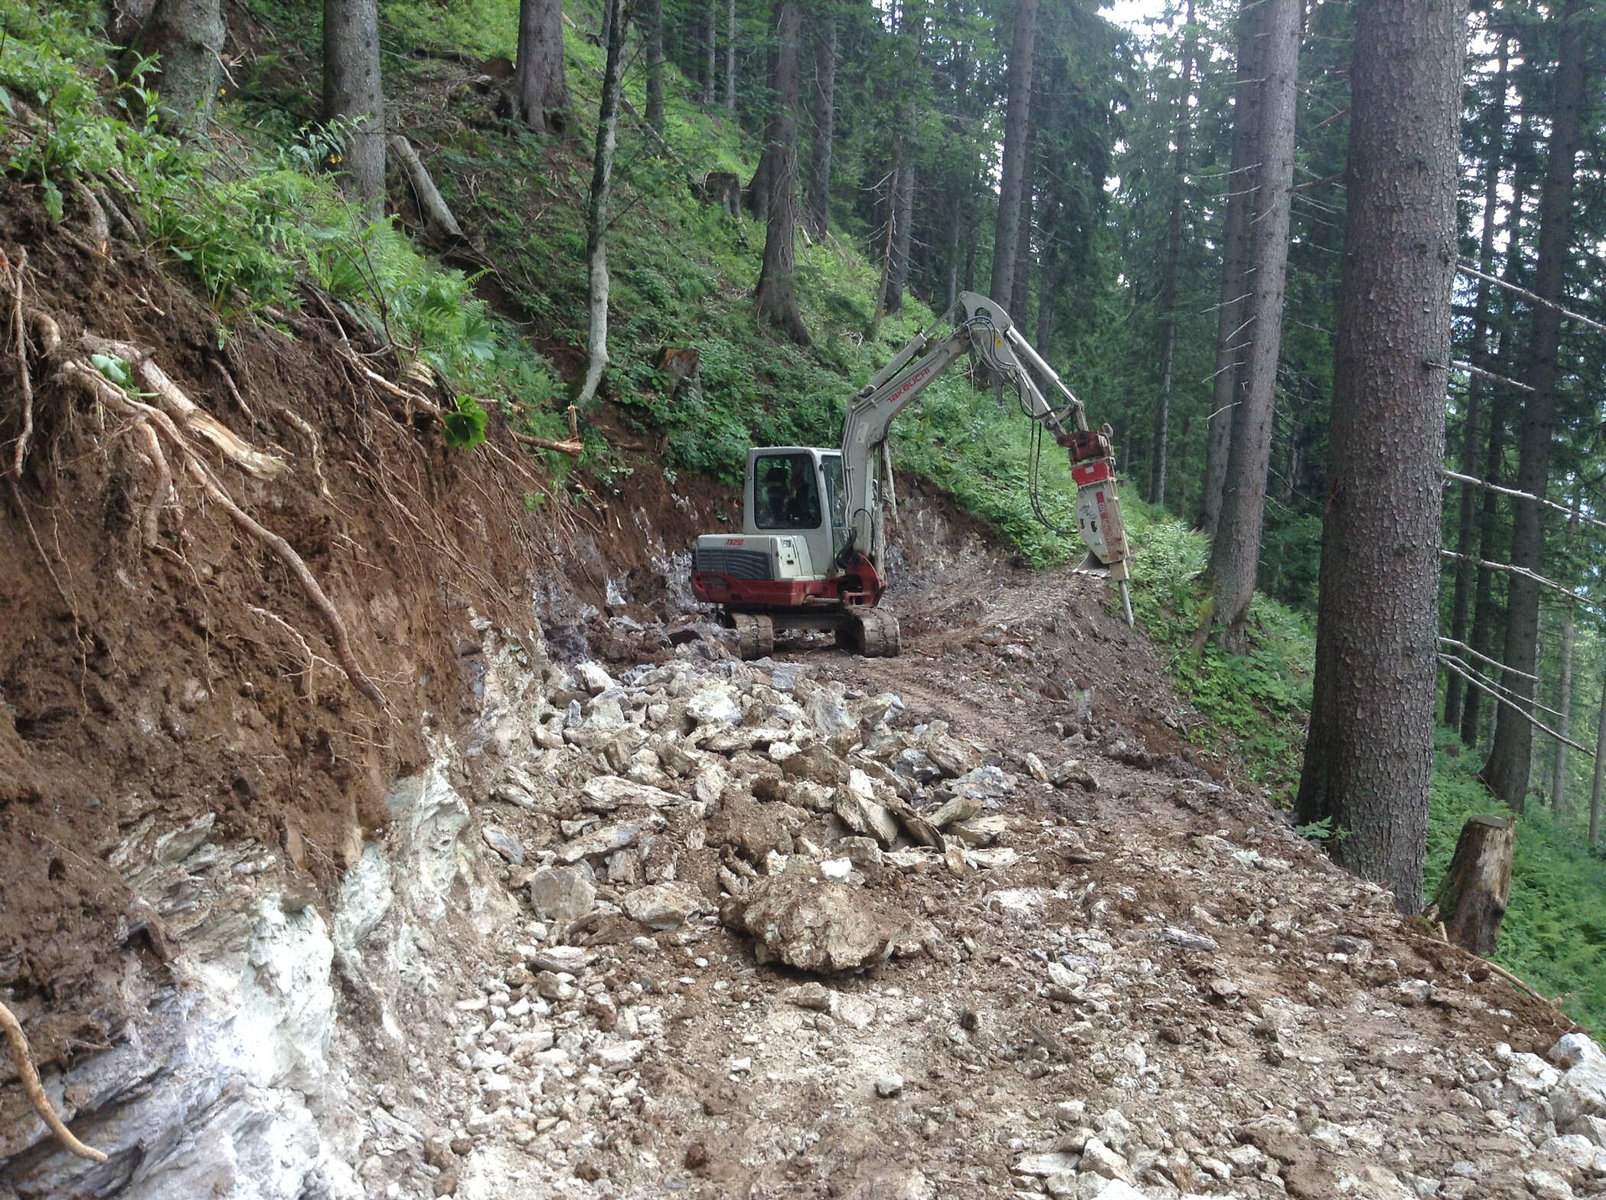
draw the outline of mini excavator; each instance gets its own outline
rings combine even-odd
[[[839,449],[788,446],[751,448],[746,459],[743,532],[699,536],[692,551],[692,588],[698,599],[719,607],[724,622],[737,631],[740,654],[749,660],[770,654],[777,629],[833,630],[839,645],[868,657],[898,655],[901,647],[896,616],[878,605],[887,586],[885,511],[892,494],[887,438],[893,419],[945,371],[967,355],[977,362],[1000,396],[1006,387],[1017,396],[1022,413],[1034,422],[1030,488],[1034,513],[1052,528],[1038,497],[1038,466],[1045,429],[1069,455],[1077,491],[1074,509],[1076,531],[1090,552],[1076,571],[1105,576],[1119,587],[1125,618],[1132,624],[1126,544],[1108,426],[1101,432],[1089,430],[1082,404],[1014,326],[1006,311],[986,297],[963,291],[952,308],[911,341],[850,400]]]

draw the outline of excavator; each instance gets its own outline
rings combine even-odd
[[[751,448],[747,454],[742,532],[698,536],[692,554],[692,588],[699,600],[718,607],[726,625],[735,629],[741,657],[752,660],[771,654],[777,629],[833,630],[839,645],[867,657],[896,656],[902,648],[896,616],[879,606],[888,584],[886,510],[893,497],[888,439],[891,423],[941,374],[967,356],[978,362],[1000,398],[1007,387],[1034,424],[1029,490],[1035,515],[1052,528],[1037,491],[1042,435],[1045,430],[1068,452],[1077,493],[1074,508],[1076,531],[1090,552],[1077,571],[1105,576],[1119,587],[1125,618],[1132,624],[1127,547],[1108,428],[1091,431],[1081,402],[1019,332],[1001,306],[974,292],[961,292],[952,307],[906,345],[850,399],[838,449],[789,446]]]

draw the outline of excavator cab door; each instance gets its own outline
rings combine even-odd
[[[821,576],[831,573],[831,562],[845,533],[840,511],[844,508],[839,452],[802,447],[769,447],[750,450],[747,483],[745,533],[756,535],[793,535],[805,542],[811,567],[806,574]]]

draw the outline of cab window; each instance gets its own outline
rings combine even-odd
[[[812,456],[805,453],[783,455],[770,455],[759,458],[755,465],[754,493],[757,528],[770,530],[813,530],[821,524],[821,511],[819,490]]]
[[[840,551],[845,541],[847,525],[845,484],[840,454],[822,455],[821,466],[825,480],[827,501],[832,525],[834,551]]]

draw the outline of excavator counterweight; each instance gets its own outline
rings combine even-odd
[[[885,450],[891,421],[960,358],[973,357],[996,386],[1014,391],[1025,414],[1069,453],[1077,486],[1076,530],[1090,552],[1077,570],[1105,575],[1119,587],[1128,623],[1132,621],[1128,590],[1127,548],[1108,433],[1089,430],[1081,403],[1014,327],[1004,310],[983,296],[967,292],[927,330],[914,338],[850,400],[839,448],[759,447],[747,452],[742,533],[703,535],[693,547],[692,587],[699,600],[718,606],[727,624],[736,629],[743,658],[768,655],[777,628],[833,630],[840,645],[867,656],[894,656],[901,650],[896,617],[878,606],[886,587],[886,508],[891,498],[890,459]],[[1037,499],[1035,459],[1031,470],[1034,512],[1048,524]]]

